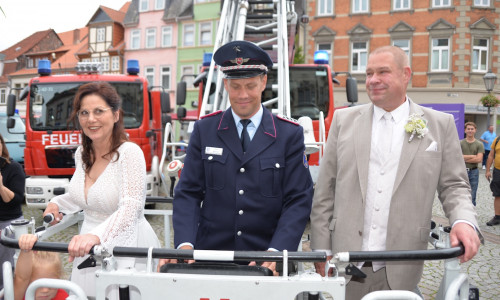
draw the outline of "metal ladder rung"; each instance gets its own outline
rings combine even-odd
[[[254,14],[262,14],[260,13],[274,14],[276,13],[274,9],[255,9],[251,11]]]
[[[272,0],[252,0],[250,1],[247,2],[251,5],[258,4],[272,4],[275,2]]]
[[[247,15],[247,19],[250,20],[259,20],[266,19],[273,20],[273,15],[262,15],[250,14],[252,15]]]
[[[245,34],[252,35],[267,34],[271,34],[275,33],[274,30],[245,30]]]
[[[265,45],[265,46],[263,45],[259,47],[262,48],[264,50],[273,50],[273,45]]]

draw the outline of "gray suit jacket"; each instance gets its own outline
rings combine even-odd
[[[386,246],[387,250],[408,250],[427,249],[434,197],[437,191],[445,213],[452,225],[455,220],[467,220],[478,228],[475,211],[471,201],[470,188],[453,116],[417,105],[410,100],[410,114],[417,113],[427,120],[428,133],[422,138],[415,137],[408,143],[409,133],[405,137],[392,195],[389,217]],[[337,110],[334,115],[320,169],[318,180],[316,185],[311,216],[311,249],[331,249],[334,254],[341,251],[361,251],[370,151],[373,111],[373,105],[369,104],[345,109]],[[417,285],[423,272],[423,262],[387,262],[386,267],[389,285],[394,289],[413,290]],[[437,144],[437,151],[425,151],[434,140]]]

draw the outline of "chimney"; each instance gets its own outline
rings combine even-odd
[[[73,32],[73,44],[75,45],[79,43],[80,41],[80,29],[75,29]]]

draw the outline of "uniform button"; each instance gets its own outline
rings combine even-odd
[[[243,190],[239,190],[239,194],[242,195],[244,194],[244,191]]]
[[[359,236],[362,236],[362,231],[358,231]]]
[[[212,160],[213,158],[213,156],[209,156],[208,159],[208,160]]]
[[[378,193],[382,193],[382,189],[378,189],[377,191]]]
[[[278,163],[276,163],[275,166],[276,168],[280,168],[280,164]]]
[[[379,207],[375,207],[375,211],[379,211],[381,209]]]
[[[237,233],[238,236],[241,236],[242,234],[241,230],[240,232],[239,230]]]
[[[383,170],[381,170],[380,174],[383,175],[385,174],[385,171]]]
[[[372,229],[376,229],[378,227],[376,225],[372,225]]]
[[[239,210],[239,215],[243,215],[244,211],[243,210]]]
[[[245,168],[240,168],[240,173],[244,173],[245,172]]]

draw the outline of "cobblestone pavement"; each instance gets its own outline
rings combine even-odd
[[[479,185],[476,200],[477,205],[476,207],[478,222],[482,233],[485,239],[485,244],[481,246],[477,255],[470,261],[461,265],[461,271],[468,274],[470,283],[478,287],[481,300],[486,299],[500,299],[500,225],[494,226],[487,226],[486,222],[490,220],[494,214],[493,199],[489,186],[489,184],[484,175],[485,171],[480,169],[479,176]],[[419,286],[426,299],[433,299],[436,293],[443,275],[444,265],[443,261],[430,261],[425,263],[424,273]],[[436,199],[433,209],[433,218],[435,222],[445,225],[449,225],[446,219],[439,203]]]
[[[477,194],[477,204],[478,221],[485,240],[485,244],[481,246],[479,252],[474,259],[461,265],[461,271],[468,274],[470,283],[478,287],[481,300],[494,299],[500,299],[500,226],[486,226],[486,222],[493,216],[493,200],[487,181],[484,176],[484,170],[480,170],[480,175],[479,186]],[[423,277],[419,285],[425,299],[434,299],[443,276],[444,266],[443,261],[427,261],[425,265]],[[164,224],[162,216],[147,216],[148,219],[164,246]],[[60,233],[48,239],[52,241],[69,242],[70,238],[78,232],[76,226],[72,226],[63,233]],[[436,199],[433,210],[433,220],[442,225],[448,225],[447,221],[438,201]],[[34,216],[37,222],[37,225],[41,225],[41,210],[28,209],[24,206],[24,216],[28,219]],[[67,255],[63,255],[63,259],[66,276],[70,275],[72,264],[67,262]],[[157,204],[157,208],[162,209],[169,209],[169,204]],[[305,251],[308,247],[307,241],[304,245]],[[308,229],[307,227],[304,236],[308,235]],[[306,265],[306,269],[313,267]]]

